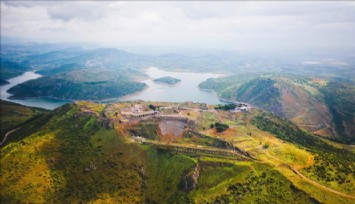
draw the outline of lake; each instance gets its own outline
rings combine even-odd
[[[1,99],[17,103],[28,106],[34,107],[38,107],[52,110],[64,104],[68,103],[68,101],[60,100],[48,99],[40,98],[21,100],[16,100],[10,99],[8,98],[12,95],[11,94],[7,92],[10,88],[24,82],[41,77],[41,75],[34,72],[25,72],[25,73],[19,76],[12,78],[8,80],[9,84],[1,86],[0,85],[1,93]]]
[[[141,100],[148,101],[184,102],[189,101],[211,104],[217,104],[222,103],[214,93],[206,91],[200,90],[198,86],[201,82],[209,78],[214,78],[221,77],[222,75],[210,73],[175,72],[171,71],[166,71],[153,67],[146,70],[146,73],[150,78],[140,82],[148,84],[147,88],[140,92],[116,99],[111,101]],[[69,102],[64,100],[47,99],[41,98],[21,100],[13,100],[8,98],[12,95],[6,92],[12,87],[29,80],[41,77],[41,75],[31,72],[26,72],[20,76],[7,80],[11,83],[0,87],[1,89],[1,99],[10,101],[28,106],[45,108],[46,109],[53,109]],[[177,78],[182,81],[174,85],[169,85],[153,82],[154,79],[166,76]]]
[[[218,98],[214,93],[206,91],[199,89],[198,85],[202,82],[209,78],[214,78],[221,77],[222,75],[210,73],[203,73],[181,72],[176,72],[166,71],[153,67],[147,69],[146,73],[150,78],[141,82],[148,84],[148,87],[144,90],[135,94],[129,95],[120,99],[121,101],[128,100],[134,100],[155,101],[178,102],[182,102],[189,101],[205,103],[210,104],[216,104],[221,103]],[[159,83],[154,82],[153,80],[165,76],[173,77],[182,80],[178,84],[170,85]]]

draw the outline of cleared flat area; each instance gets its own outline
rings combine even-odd
[[[164,120],[159,123],[159,127],[163,135],[172,135],[176,137],[178,137],[182,135],[183,131],[184,131],[186,126],[186,122],[185,122],[178,120]]]

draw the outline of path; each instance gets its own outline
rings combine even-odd
[[[223,119],[221,118],[216,110],[213,110],[213,111],[218,118],[221,123],[223,122]]]
[[[292,168],[293,171],[303,179],[317,187],[323,188],[325,190],[336,194],[347,198],[354,199],[355,201],[355,196],[349,195],[335,190],[325,186],[317,182],[310,179],[299,172],[296,168]]]
[[[315,181],[310,179],[299,172],[297,168],[293,167],[283,160],[272,155],[269,155],[271,154],[265,152],[266,155],[280,161],[284,164],[288,166],[290,169],[304,180],[311,184],[315,186],[323,189],[329,192],[330,192],[334,193],[343,197],[349,198],[355,200],[355,196],[349,195],[335,190],[321,184]],[[307,162],[311,162],[310,160]]]
[[[8,136],[12,133],[20,128],[21,127],[14,129],[7,132],[5,135],[4,139],[1,141],[0,146],[2,146],[5,142]]]

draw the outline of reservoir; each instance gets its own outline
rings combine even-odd
[[[222,75],[210,73],[204,73],[182,72],[175,72],[162,70],[154,67],[152,67],[148,69],[147,68],[146,73],[150,78],[141,82],[148,84],[148,87],[144,90],[135,94],[129,95],[120,99],[121,101],[128,100],[134,100],[155,101],[178,102],[184,102],[189,101],[205,103],[210,104],[216,104],[221,103],[218,98],[214,93],[206,91],[199,89],[198,85],[209,78],[214,78],[221,77]],[[181,80],[182,81],[174,85],[169,85],[155,82],[152,80],[167,76],[173,77]]]
[[[32,72],[26,72],[19,76],[6,80],[10,83],[2,86],[0,86],[1,92],[1,99],[13,102],[27,106],[34,107],[38,107],[51,110],[56,108],[66,103],[69,101],[59,100],[50,99],[38,98],[22,100],[16,100],[10,99],[8,98],[12,95],[11,94],[7,92],[10,88],[24,82],[41,77],[41,75],[37,74],[36,73],[31,71]]]
[[[121,101],[134,100],[155,101],[178,102],[190,101],[211,104],[216,104],[223,103],[218,99],[217,95],[211,92],[201,90],[198,86],[199,84],[209,78],[216,78],[222,76],[218,74],[208,73],[179,72],[162,70],[154,67],[150,67],[145,72],[148,76],[148,78],[140,82],[147,84],[147,88],[139,92],[109,101]],[[38,98],[22,100],[13,100],[8,98],[12,95],[6,91],[16,85],[42,76],[33,72],[26,72],[21,75],[8,80],[11,83],[1,87],[1,99],[10,101],[28,106],[37,107],[48,109],[53,109],[69,102],[70,101],[52,99]],[[178,84],[170,85],[153,82],[154,79],[167,76],[173,77],[182,80]]]

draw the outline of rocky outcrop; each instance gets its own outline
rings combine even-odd
[[[196,188],[198,183],[198,179],[200,174],[200,167],[198,163],[197,163],[193,170],[186,173],[183,177],[180,183],[180,189],[185,192],[188,192]]]

